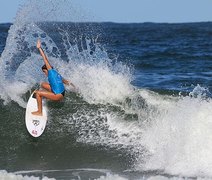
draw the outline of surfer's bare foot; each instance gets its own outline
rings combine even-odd
[[[32,112],[32,114],[38,116],[42,116],[42,112],[36,111],[34,112]]]

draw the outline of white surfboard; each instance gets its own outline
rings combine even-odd
[[[33,92],[30,97],[27,104],[25,116],[25,121],[28,132],[34,137],[39,137],[44,131],[46,126],[47,120],[47,108],[43,103],[43,109],[42,111],[43,115],[41,116],[37,116],[32,114],[32,112],[37,111],[37,102],[35,97],[33,97],[34,92]]]

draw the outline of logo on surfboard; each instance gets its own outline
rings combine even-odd
[[[32,134],[37,135],[37,131],[36,130],[32,130]]]
[[[33,126],[37,126],[41,123],[40,122],[39,120],[34,120],[31,122],[35,125]]]

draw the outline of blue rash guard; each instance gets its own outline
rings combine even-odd
[[[54,69],[50,69],[49,71],[48,69],[48,80],[50,84],[52,90],[54,94],[60,94],[64,92],[65,90],[64,84],[63,83],[63,79],[61,75],[55,70]]]

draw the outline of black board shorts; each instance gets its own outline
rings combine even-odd
[[[64,98],[65,94],[65,90],[61,93],[58,94],[62,94]],[[50,90],[55,94],[52,89]]]
[[[64,98],[65,95],[65,90],[61,93],[63,96]]]

